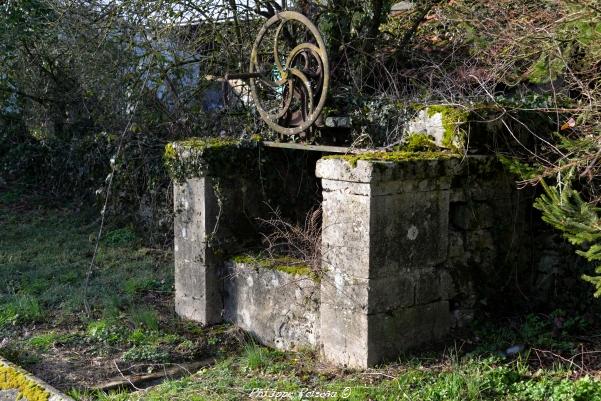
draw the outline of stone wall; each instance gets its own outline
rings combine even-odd
[[[486,303],[509,309],[517,278],[522,282],[522,291],[527,292],[532,254],[531,249],[531,233],[532,193],[526,190],[518,191],[515,182],[515,178],[506,172],[494,156],[470,156],[461,163],[452,183],[449,210],[449,256],[443,267],[448,271],[453,285],[451,291],[451,310],[453,314],[454,326],[462,327],[473,318],[476,306]]]
[[[317,348],[319,343],[319,315],[320,299],[319,284],[309,277],[297,275],[271,268],[265,268],[253,263],[232,262],[226,264],[224,272],[224,318],[252,334],[266,344],[279,349],[290,350]]]
[[[283,349],[314,348],[319,350],[325,359],[339,365],[361,368],[396,359],[401,354],[424,344],[442,341],[453,328],[465,326],[482,304],[511,305],[514,292],[526,293],[537,285],[536,270],[548,252],[535,253],[531,220],[532,198],[529,192],[517,191],[512,177],[506,173],[493,156],[469,156],[463,159],[444,157],[430,160],[416,157],[390,161],[343,157],[323,158],[317,162],[315,173],[322,183],[322,274],[319,283],[281,271],[231,261],[231,256],[256,246],[257,229],[251,223],[264,214],[258,207],[264,187],[258,181],[239,176],[220,177],[209,169],[174,185],[175,209],[176,309],[181,316],[207,324],[230,320],[266,344]],[[309,209],[311,205],[296,206],[290,216]]]

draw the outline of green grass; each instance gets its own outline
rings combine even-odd
[[[43,312],[37,298],[25,293],[20,293],[5,297],[6,301],[0,307],[0,328],[11,325],[23,322],[32,322],[41,321],[43,314]]]
[[[93,251],[98,226],[83,215],[78,215],[63,209],[37,209],[24,212],[11,211],[9,207],[0,209],[0,328],[23,322],[41,322],[56,319],[70,319],[72,314],[80,313],[83,309],[85,292],[83,285]],[[123,310],[143,303],[139,296],[142,292],[171,290],[173,280],[170,266],[166,260],[160,261],[141,246],[129,229],[109,230],[101,245],[87,295],[89,304],[93,306],[92,317],[110,314],[117,310]]]
[[[92,210],[75,211],[55,200],[15,191],[0,193],[0,343],[0,355],[18,364],[33,368],[52,358],[59,357],[63,350],[83,358],[107,358],[127,362],[146,362],[185,361],[199,357],[204,330],[200,329],[193,337],[188,326],[179,321],[173,311],[173,283],[172,258],[169,252],[146,248],[141,240],[130,227],[111,227],[110,222],[101,241],[98,255],[87,290],[83,287],[95,246],[98,230],[98,214]],[[85,307],[85,299],[90,307],[89,314]]]
[[[145,329],[149,331],[159,331],[159,318],[157,313],[154,309],[144,306],[137,306],[129,310],[130,320],[136,328],[140,328]]]
[[[284,354],[254,345],[250,345],[238,356],[226,358],[213,367],[202,370],[192,377],[180,380],[167,382],[147,392],[136,394],[101,394],[96,396],[105,401],[120,401],[131,400],[160,401],[172,399],[184,400],[229,401],[248,399],[276,399],[260,395],[259,390],[265,395],[279,393],[282,399],[302,400],[313,399],[307,395],[332,395],[326,399],[341,400],[383,400],[460,401],[503,400],[510,401],[601,401],[601,383],[587,376],[574,380],[570,379],[571,372],[564,367],[544,371],[532,372],[522,359],[507,361],[497,357],[469,357],[458,359],[450,356],[434,366],[415,360],[405,360],[403,364],[392,369],[378,369],[365,372],[338,372],[333,376],[331,371],[319,371],[313,354]]]
[[[266,367],[269,363],[271,358],[269,358],[271,354],[268,350],[254,344],[248,344],[244,349],[244,359],[246,362],[246,367],[250,370],[255,370],[260,369]]]
[[[594,332],[589,321],[562,311],[549,315],[531,315],[524,317],[516,324],[483,323],[476,326],[469,351],[438,352],[403,358],[397,363],[364,372],[349,371],[321,365],[314,353],[282,353],[251,343],[241,347],[234,346],[225,326],[208,329],[177,320],[172,311],[173,304],[163,302],[173,298],[172,262],[170,256],[148,249],[129,227],[112,227],[102,241],[97,264],[87,293],[91,314],[85,314],[83,283],[93,250],[98,226],[93,217],[58,207],[39,206],[45,202],[24,199],[22,194],[0,194],[0,339],[9,339],[9,345],[0,346],[0,355],[25,366],[39,366],[71,349],[83,358],[126,364],[175,363],[207,356],[207,346],[216,350],[219,362],[184,379],[168,381],[143,393],[101,394],[75,388],[68,391],[77,400],[126,401],[158,401],[171,400],[194,401],[229,401],[251,399],[273,399],[278,391],[280,398],[298,400],[326,399],[331,400],[508,401],[601,401],[601,382],[592,378],[599,375],[592,366],[589,376],[568,363],[566,358],[553,358],[549,363],[537,363],[531,351],[510,359],[499,356],[500,351],[519,343],[572,355],[582,346],[578,338],[570,335]],[[559,319],[563,323],[558,336],[554,322]],[[597,355],[594,347],[589,356]]]
[[[58,333],[54,331],[38,334],[33,336],[26,341],[26,344],[30,347],[39,351],[44,352],[48,351],[51,348],[58,345],[65,345],[74,342],[78,341],[79,336],[73,334],[65,333]]]

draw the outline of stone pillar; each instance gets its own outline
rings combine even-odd
[[[219,208],[217,200],[209,176],[199,178],[190,178],[181,183],[174,183],[174,200],[175,212],[174,225],[175,291],[175,304],[176,312],[182,317],[206,324],[220,323],[223,307],[220,291],[221,285],[220,275],[221,263],[208,245],[211,234],[215,229]]]
[[[424,343],[439,340],[448,332],[451,323],[447,290],[447,276],[439,267],[447,258],[450,178],[456,165],[455,160],[409,160],[390,162],[359,160],[354,167],[344,159],[321,159],[317,166],[317,176],[322,178],[323,194],[323,230],[322,247],[324,275],[321,286],[321,341],[325,358],[334,363],[356,368],[363,368],[394,359],[403,352]]]
[[[258,215],[259,193],[255,172],[258,156],[256,143],[244,143],[233,139],[211,138],[195,138],[186,141],[167,145],[165,154],[166,164],[174,182],[174,215],[175,303],[176,311],[180,316],[208,325],[222,322],[224,309],[223,300],[224,294],[223,287],[224,257],[238,252],[256,237],[254,221]]]

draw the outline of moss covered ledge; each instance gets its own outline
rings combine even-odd
[[[48,401],[50,394],[36,383],[32,381],[22,372],[10,366],[0,366],[0,390],[15,390],[18,392],[18,396],[30,401]]]
[[[319,274],[313,270],[311,268],[308,264],[301,260],[287,256],[283,256],[272,258],[263,257],[246,254],[244,255],[239,255],[232,258],[233,262],[238,265],[245,265],[254,268],[260,268],[274,270],[297,276],[303,276],[309,278],[314,281],[318,282],[320,278]]]
[[[171,178],[177,182],[182,182],[187,179],[208,176],[226,177],[249,173],[258,169],[260,138],[243,139],[230,137],[197,137],[167,144],[163,156],[164,164]]]
[[[393,162],[397,163],[420,160],[438,160],[455,158],[459,157],[453,153],[438,151],[415,152],[411,151],[394,151],[392,152],[376,151],[374,152],[369,152],[353,154],[325,156],[323,159],[343,160],[347,162],[350,166],[354,168],[360,160],[375,162]]]
[[[396,151],[391,152],[370,152],[348,155],[338,155],[326,156],[317,162],[316,174],[319,178],[337,181],[345,181],[361,183],[368,183],[376,181],[416,180],[452,176],[458,173],[461,157],[451,152],[437,152],[433,151],[423,152]]]

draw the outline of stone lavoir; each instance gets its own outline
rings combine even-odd
[[[308,185],[318,188],[322,212],[321,263],[319,275],[307,268],[277,266],[246,255],[259,241],[258,220],[268,218],[264,206],[271,166],[263,162],[271,153],[286,152],[286,159],[303,157],[310,152],[266,148],[258,141],[203,140],[199,139],[167,145],[167,164],[174,178],[176,311],[182,317],[206,324],[214,324],[226,321],[236,324],[265,344],[285,350],[316,349],[325,360],[341,366],[364,368],[395,359],[402,353],[422,345],[443,341],[452,329],[464,325],[472,319],[479,293],[495,286],[501,272],[525,264],[528,224],[524,214],[532,200],[518,196],[512,177],[505,173],[494,156],[472,156],[461,158],[449,154],[396,152],[314,157],[298,175],[310,177]],[[276,207],[289,207],[287,200],[280,200]]]

